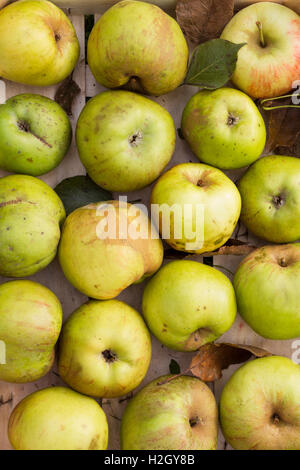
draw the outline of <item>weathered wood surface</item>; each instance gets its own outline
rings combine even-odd
[[[7,437],[7,424],[9,416],[14,406],[25,396],[34,391],[45,387],[62,383],[57,375],[55,368],[43,378],[35,383],[22,385],[17,385],[0,382],[0,449],[11,449]],[[50,266],[30,278],[45,285],[55,292],[62,303],[64,312],[64,318],[68,317],[72,311],[83,303],[87,299],[72,287],[64,277],[56,259]],[[81,93],[74,103],[72,124],[74,129],[79,114],[85,103],[85,96],[90,97],[104,90],[101,86],[96,83],[89,69],[85,64],[84,51],[84,17],[72,15],[71,19],[76,29],[81,45],[81,55],[79,63],[74,73],[74,78],[81,88]],[[235,325],[220,339],[229,342],[251,344],[265,348],[274,353],[292,357],[292,341],[268,341],[255,334],[238,316]],[[174,359],[181,365],[181,370],[185,370],[191,360],[192,354],[186,353],[179,353],[169,350],[153,338],[153,354],[150,368],[142,386],[157,376],[168,373],[170,360]],[[67,156],[58,168],[41,178],[53,187],[65,177],[85,173],[84,169],[80,162],[74,142]],[[155,99],[169,111],[174,119],[176,128],[180,127],[181,114],[186,102],[195,92],[197,88],[184,86],[165,96]],[[109,449],[119,449],[119,433],[121,416],[127,400],[112,399],[114,400],[103,400],[103,406],[109,421],[110,434]],[[4,84],[0,80],[0,102],[4,102],[7,98],[22,92],[33,92],[40,93],[53,98],[57,87],[41,88],[28,87],[8,82]],[[175,153],[169,167],[181,162],[197,161],[185,142],[178,137]],[[129,288],[118,297],[141,311],[141,297],[145,283]],[[215,256],[213,265],[224,267],[234,272],[242,257],[237,256]],[[128,194],[131,201],[141,198],[144,203],[148,204],[151,186],[144,190]],[[217,400],[223,386],[235,367],[231,367],[224,375],[223,379],[215,383],[213,387]],[[219,449],[228,448],[220,431],[219,444]],[[232,179],[236,180],[241,172],[231,172]],[[8,279],[0,278],[0,284]],[[5,172],[0,172],[0,176],[4,176]],[[201,261],[201,257],[196,258]]]

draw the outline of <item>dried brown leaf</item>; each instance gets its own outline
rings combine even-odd
[[[261,348],[250,345],[246,345],[226,343],[210,343],[212,344],[207,344],[201,347],[193,358],[190,366],[190,370],[193,374],[195,376],[206,382],[211,382],[220,379],[222,376],[222,371],[231,365],[245,362],[253,356],[257,357],[262,357],[271,356],[271,353]]]
[[[0,0],[0,9],[1,9],[9,3],[11,3],[11,1],[9,0]]]
[[[55,96],[55,100],[66,112],[70,116],[72,116],[72,106],[75,99],[81,90],[77,83],[73,79],[71,75],[65,79],[61,84],[57,90]]]
[[[229,239],[226,244],[221,247],[217,250],[210,252],[206,252],[201,254],[201,256],[205,257],[221,255],[230,255],[243,256],[248,254],[255,250],[257,247],[235,239]],[[165,257],[168,259],[184,259],[188,257],[195,256],[199,256],[183,252],[172,249],[167,249],[165,252]]]
[[[294,156],[298,155],[300,147],[300,108],[282,108],[273,110],[267,112],[268,130],[268,138],[265,151],[268,153],[273,152],[277,154]],[[291,98],[286,98],[284,99],[268,102],[268,107],[277,106],[288,106],[292,105]]]
[[[176,7],[176,17],[178,22],[187,38],[193,43],[198,44],[205,41],[219,37],[228,21],[232,18],[234,10],[234,0],[178,0]]]

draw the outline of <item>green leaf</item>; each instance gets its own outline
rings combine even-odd
[[[181,371],[180,366],[174,359],[171,359],[169,366],[169,370],[171,374],[180,374]]]
[[[113,199],[112,194],[102,189],[91,180],[88,175],[77,176],[68,178],[59,183],[54,189],[62,201],[66,211],[67,215],[74,211],[76,208],[82,207],[91,203],[95,203]]]
[[[216,89],[225,85],[231,77],[235,69],[239,50],[246,44],[236,44],[226,40],[220,39],[214,39],[199,45],[195,50],[192,56],[189,68],[184,83],[191,85],[198,86],[204,89]]]

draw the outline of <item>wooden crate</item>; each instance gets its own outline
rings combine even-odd
[[[11,449],[7,437],[7,424],[9,416],[13,408],[23,397],[36,390],[51,386],[63,384],[54,368],[45,377],[35,383],[25,384],[11,384],[0,382],[0,449]],[[74,73],[74,79],[82,89],[73,107],[72,125],[74,130],[80,112],[86,101],[86,97],[91,97],[104,90],[95,80],[85,62],[85,29],[84,16],[69,16],[77,32],[81,47],[81,54],[79,62]],[[44,270],[29,278],[47,286],[56,294],[62,303],[65,319],[87,299],[72,287],[65,278],[56,259]],[[292,341],[268,341],[255,334],[238,316],[233,327],[220,339],[228,342],[250,344],[266,348],[275,353],[291,357],[293,352]],[[169,364],[172,357],[180,364],[181,370],[185,370],[191,360],[192,354],[175,352],[166,348],[153,337],[153,353],[150,367],[142,386],[154,378],[169,372]],[[74,141],[74,139],[70,151],[58,168],[41,178],[53,187],[64,178],[86,173],[79,159]],[[108,418],[110,432],[109,449],[120,449],[119,434],[121,417],[129,397],[123,399],[106,399],[101,403]],[[198,90],[194,87],[183,86],[169,94],[158,98],[153,98],[170,112],[175,122],[176,128],[180,127],[181,114],[187,100]],[[49,97],[53,98],[57,87],[40,88],[24,86],[10,82],[0,81],[0,103],[4,102],[7,98],[23,92],[31,92],[43,94]],[[177,138],[176,150],[169,167],[181,162],[198,161],[183,140]],[[137,286],[132,286],[120,295],[119,299],[124,300],[141,312],[141,297],[145,283]],[[234,272],[242,258],[235,256],[214,256],[213,264],[224,272],[224,268]],[[211,385],[218,401],[223,385],[236,368],[232,366],[229,370],[225,371],[223,379]],[[151,186],[144,190],[128,194],[130,202],[141,198],[144,203],[148,204]],[[220,431],[219,440],[219,449],[229,449],[227,445]],[[241,172],[231,172],[232,177],[235,181]],[[9,279],[0,278],[0,284]],[[7,174],[0,171],[0,176]],[[200,255],[197,260],[202,261]]]

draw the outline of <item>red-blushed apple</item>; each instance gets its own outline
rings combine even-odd
[[[126,303],[116,300],[108,300],[106,301],[91,301],[83,305],[72,314],[63,327],[60,341],[59,364],[59,374],[68,385],[77,391],[90,396],[111,398],[125,395],[138,386],[146,374],[151,360],[151,338],[146,326],[140,314]]]
[[[254,98],[273,97],[284,94],[292,89],[293,82],[300,79],[300,19],[299,15],[287,7],[270,2],[265,2],[251,5],[237,13],[227,25],[220,38],[236,43],[247,43],[239,52],[237,65],[232,78],[235,85]]]
[[[287,243],[297,241],[300,237],[300,193],[299,189],[300,181],[300,162],[299,158],[283,156],[268,156],[262,158],[254,163],[241,178],[238,184],[238,188],[242,198],[241,220],[251,232],[257,236],[270,242],[279,243]]]
[[[228,381],[223,389],[220,401],[220,416],[222,429],[226,440],[234,448],[238,450],[300,450],[300,366],[286,357],[272,356],[271,357],[261,358],[251,361],[239,368]]]
[[[102,409],[95,400],[64,387],[51,387],[34,392],[23,399],[14,409],[10,417],[8,427],[8,435],[11,443],[15,450],[106,450],[108,441],[108,426],[106,416]]]
[[[80,158],[90,177],[100,186],[111,191],[125,192],[140,189],[152,183],[161,173],[171,158],[175,148],[176,134],[174,123],[172,117],[162,106],[147,98],[128,91],[107,91],[98,95],[89,101],[83,110],[77,123],[76,138]]]
[[[227,277],[216,269],[195,261],[179,260],[164,265],[148,283],[143,294],[143,315],[152,333],[165,345],[170,348],[181,351],[194,351],[206,343],[214,341],[229,329],[235,320],[236,312],[236,301],[233,286]]]
[[[21,0],[11,4],[0,10],[0,76],[6,79],[29,85],[46,86],[58,83],[64,79],[73,71],[79,57],[79,43],[73,25],[63,11],[51,2],[44,0]]]
[[[132,398],[126,408],[121,422],[121,450],[215,450],[217,445],[218,427],[218,411],[214,396],[206,384],[194,377],[184,376],[178,377],[162,376],[149,383]]]
[[[138,206],[120,201],[107,201],[97,204],[93,204],[77,209],[68,216],[63,227],[59,250],[59,261],[66,277],[79,291],[90,297],[97,299],[110,299],[115,297],[131,284],[141,281],[158,270],[163,260],[163,246],[154,227],[147,216]]]
[[[239,313],[250,326],[259,334],[264,337],[275,340],[282,340],[300,337],[300,289],[300,244],[290,244],[288,245],[276,245],[261,247],[254,251],[243,260],[234,276],[234,284],[237,300]]]
[[[108,88],[116,88],[126,85],[134,88],[138,85],[141,90],[152,95],[161,95],[172,91],[182,83],[186,75],[188,60],[188,47],[183,34],[177,22],[158,7],[154,5],[140,1],[124,0],[113,6],[103,14],[94,27],[88,40],[88,62],[92,72],[98,82]]]
[[[197,163],[184,163],[171,168],[159,178],[154,187],[151,196],[152,217],[159,226],[160,232],[167,243],[177,250],[182,251],[200,253],[213,251],[225,244],[233,232],[240,216],[241,200],[239,192],[235,184],[220,170],[208,165]]]
[[[246,94],[231,88],[222,88],[214,91],[200,91],[189,100],[183,112],[181,127],[184,138],[200,161],[221,169],[232,169],[241,168],[250,164],[259,158],[264,148],[266,140],[266,130],[264,121],[256,105]]]

